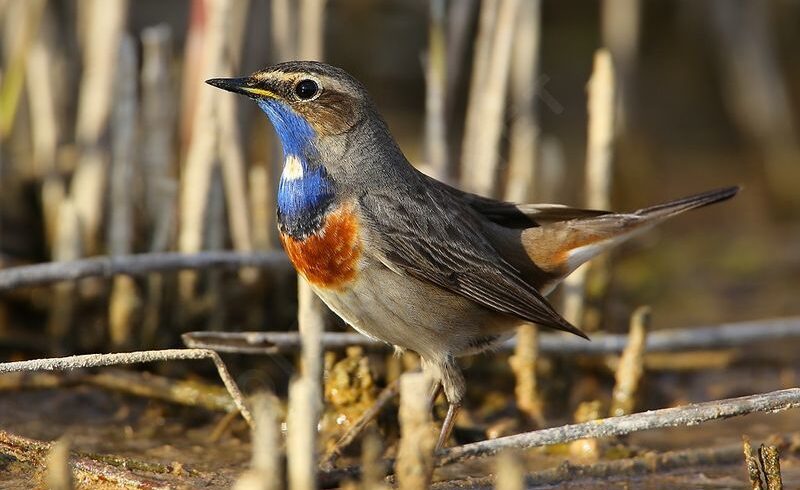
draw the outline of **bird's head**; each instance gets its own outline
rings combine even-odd
[[[218,78],[207,80],[208,84],[229,91],[245,95],[256,101],[269,118],[279,136],[286,155],[306,155],[311,151],[319,151],[327,138],[346,134],[362,121],[371,108],[371,103],[365,89],[358,81],[343,70],[323,63],[304,61],[292,61],[278,64],[256,72],[245,78]]]

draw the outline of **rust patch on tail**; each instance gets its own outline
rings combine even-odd
[[[358,261],[361,255],[362,245],[359,236],[359,224],[351,206],[343,206],[327,215],[319,229],[313,234],[300,241],[284,234],[280,235],[281,242],[287,254],[297,270],[302,275],[313,285],[325,288],[339,289],[356,278]]]
[[[526,251],[534,264],[545,272],[559,276],[568,273],[571,268],[570,257],[576,249],[600,243],[609,239],[610,237],[602,233],[589,232],[585,230],[567,229],[556,230],[548,227],[532,228],[523,238],[523,243]]]

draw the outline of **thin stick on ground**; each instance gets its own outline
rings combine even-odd
[[[117,365],[135,364],[164,361],[210,359],[214,364],[227,390],[243,417],[252,428],[253,418],[241,391],[218,354],[212,350],[202,349],[166,349],[164,350],[140,351],[120,353],[79,355],[55,358],[0,363],[0,373],[5,373],[25,371],[45,371],[66,370]]]
[[[792,408],[800,407],[800,387],[754,395],[713,401],[678,407],[668,408],[546,429],[470,444],[444,450],[439,453],[438,465],[446,465],[470,459],[495,455],[503,450],[512,448],[523,449],[568,442],[589,437],[604,437],[619,436],[646,430],[684,426],[693,426],[709,421],[762,412],[776,412]]]
[[[100,256],[66,262],[54,262],[9,268],[0,271],[0,291],[24,287],[40,286],[62,281],[72,281],[89,277],[101,277],[108,278],[120,274],[137,276],[153,272],[164,272],[191,269],[225,268],[232,269],[249,266],[263,268],[275,272],[281,272],[291,270],[288,261],[284,253],[276,252],[245,254],[235,252],[216,251],[187,254],[174,252],[139,254],[112,257]]]
[[[383,390],[372,405],[362,413],[359,419],[354,422],[351,426],[336,442],[334,446],[325,456],[320,463],[320,467],[324,469],[331,469],[344,450],[362,434],[364,430],[378,415],[388,402],[396,396],[399,390],[399,385],[398,380],[394,380],[387,386]]]
[[[783,318],[664,330],[648,334],[645,344],[647,352],[676,352],[707,349],[725,349],[771,342],[778,340],[786,341],[800,337],[800,317]],[[221,352],[260,355],[297,351],[300,347],[300,337],[297,332],[203,332],[188,332],[182,336],[185,346],[193,348],[206,348]],[[539,341],[540,354],[547,355],[553,354],[599,356],[621,353],[630,340],[627,334],[594,334],[591,342],[570,335],[541,333]],[[322,344],[325,349],[342,349],[348,346],[357,346],[386,349],[387,345],[354,332],[322,332]],[[501,345],[498,350],[513,351],[517,344],[517,339],[511,339]],[[0,270],[0,283],[2,278]]]

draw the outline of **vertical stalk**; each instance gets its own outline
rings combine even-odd
[[[588,85],[588,136],[586,170],[586,203],[589,208],[598,209],[610,209],[610,203],[614,136],[615,92],[615,78],[611,55],[606,49],[600,49],[595,53],[593,73]],[[585,288],[587,275],[591,262],[581,266],[564,281],[564,318],[579,327],[584,323]]]
[[[476,47],[476,55],[475,66],[484,65],[485,73],[476,75],[473,71],[473,84],[470,88],[470,104],[468,111],[462,155],[464,185],[467,190],[489,196],[496,195],[501,146],[501,137],[504,124],[504,116],[513,37],[515,32],[520,0],[499,0],[496,12],[496,21],[490,30],[489,48],[480,45]],[[487,2],[481,12],[481,16],[494,17],[494,12],[490,12],[493,2]],[[484,42],[489,33],[479,32],[479,42]],[[482,18],[481,23],[482,31],[489,22]]]
[[[106,206],[103,202],[107,186],[109,159],[108,151],[101,146],[101,140],[107,131],[111,109],[120,40],[123,34],[128,12],[128,0],[94,0],[81,4],[90,10],[87,14],[88,30],[83,48],[83,60],[84,72],[81,80],[76,128],[76,137],[80,153],[76,171],[71,184],[71,198],[75,205],[82,229],[84,247],[89,255],[99,251],[98,234]]]
[[[529,202],[534,196],[537,170],[537,143],[539,132],[535,103],[538,74],[540,33],[541,23],[540,0],[527,0],[521,4],[513,52],[510,83],[510,94],[512,111],[510,130],[509,170],[504,199],[514,202]]]
[[[426,117],[425,134],[426,162],[435,178],[449,182],[453,176],[449,173],[447,133],[446,122],[447,53],[446,42],[446,0],[430,0],[428,53],[426,59]]]
[[[108,229],[108,248],[111,255],[127,255],[133,252],[133,196],[132,187],[136,148],[137,94],[137,71],[138,65],[134,40],[126,33],[120,40],[117,62],[117,75],[115,83],[112,135],[112,153],[110,179],[110,207]],[[130,333],[140,302],[135,283],[130,276],[119,275],[114,278],[109,308],[109,317],[110,339],[113,347],[117,349],[130,343]]]

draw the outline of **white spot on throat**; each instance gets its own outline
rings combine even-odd
[[[290,154],[286,156],[282,173],[282,177],[284,180],[291,181],[301,179],[304,174],[303,166],[301,160],[297,155]]]

